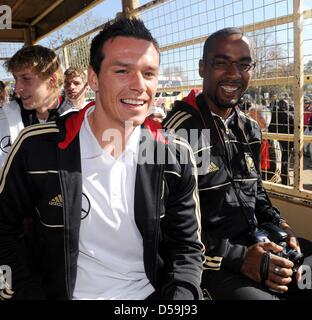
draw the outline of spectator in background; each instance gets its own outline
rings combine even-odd
[[[9,147],[14,141],[21,130],[30,125],[54,120],[69,108],[65,102],[65,98],[60,95],[63,84],[63,72],[61,68],[60,62],[53,50],[39,45],[32,46],[24,47],[15,53],[5,64],[7,71],[12,73],[15,80],[15,89],[16,97],[9,103],[3,107],[7,123],[5,127],[5,132],[1,129],[3,136],[8,137],[6,145],[6,153]],[[3,157],[0,164],[1,168],[3,161]]]
[[[272,109],[272,118],[271,123],[269,127],[269,132],[276,133],[293,134],[294,130],[294,118],[293,114],[289,110],[289,105],[286,99],[281,99],[276,106]],[[281,170],[282,180],[282,184],[287,185],[289,184],[288,175],[289,177],[289,159],[292,152],[293,146],[293,142],[289,141],[279,141],[282,148],[282,165]]]
[[[312,102],[308,100],[304,100],[304,129],[306,129],[310,124],[310,119],[312,116]]]
[[[270,182],[279,183],[281,182],[281,160],[282,156],[280,143],[276,140],[269,140],[262,137],[261,150],[261,160],[260,165],[262,173],[262,179]],[[272,114],[270,110],[266,106],[262,105],[255,105],[248,110],[248,115],[255,120],[256,120],[259,125],[262,132],[267,132],[269,126],[271,122]]]
[[[77,68],[71,67],[64,72],[64,89],[66,100],[70,107],[78,110],[82,108],[87,104],[86,99],[86,95],[88,88],[87,77],[86,73],[82,70]]]
[[[241,99],[241,101],[239,105],[240,110],[244,112],[245,113],[247,113],[250,108],[254,105],[250,99],[243,99],[245,98]]]
[[[269,106],[269,109],[272,111],[276,108],[277,104],[277,96],[276,94],[272,94],[271,99]]]
[[[2,81],[0,81],[0,108],[4,106],[4,105],[7,101],[7,95],[6,86],[4,82]]]
[[[308,157],[310,161],[310,164],[309,162],[308,167],[312,168],[312,144],[311,142],[309,143],[305,143],[304,146],[304,155]],[[312,117],[310,117],[309,121],[309,125],[305,128],[304,135],[308,135],[311,136],[312,134]]]

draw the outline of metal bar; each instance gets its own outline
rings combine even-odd
[[[290,196],[291,198],[296,197],[300,198],[305,199],[311,200],[312,192],[312,191],[306,190],[307,189],[301,190],[303,189],[298,189],[291,187],[279,184],[272,183],[267,181],[263,181],[264,186],[266,190],[274,192],[281,194]]]
[[[287,201],[310,207],[312,207],[312,203],[311,198],[308,198],[294,197],[292,193],[291,195],[279,193],[273,191],[269,191],[268,193],[270,197],[272,196],[278,199]],[[266,181],[265,184],[267,184]]]
[[[267,85],[288,85],[293,83],[294,81],[294,76],[291,76],[287,77],[268,78],[258,79],[252,79],[249,84],[249,87],[254,87]],[[202,85],[200,84],[198,85],[188,85],[175,87],[165,88],[160,88],[156,91],[162,92],[171,91],[184,91],[192,89],[201,89]],[[312,75],[305,75],[304,78],[304,84],[311,83],[312,83]]]
[[[131,13],[135,14],[140,13],[141,13],[158,5],[164,3],[168,1],[169,0],[153,0],[155,1],[151,1],[141,6],[135,8]]]
[[[303,107],[304,103],[303,99],[304,89],[303,91],[304,80],[303,73],[304,75],[303,54],[303,21],[302,0],[293,0],[294,15],[294,26],[293,30],[294,34],[294,80],[293,84],[294,100],[296,108],[294,115],[294,150],[295,154],[294,159],[294,188],[301,190],[303,185],[302,179],[303,171]]]
[[[249,32],[261,29],[279,25],[293,22],[293,14],[289,15],[273,19],[267,20],[263,22],[256,23],[243,26],[239,27],[245,32]],[[188,40],[165,46],[160,48],[160,51],[166,51],[174,49],[188,46],[196,44],[202,43],[209,37],[207,36],[200,36],[202,37],[195,38]],[[303,12],[303,17],[306,19],[310,17],[312,17],[312,10],[307,10]]]
[[[288,141],[294,141],[294,135],[289,134],[271,133],[267,132],[263,132],[262,134],[263,138],[265,138],[271,140]],[[310,135],[304,135],[303,138],[303,142],[306,143],[312,143],[312,136]]]

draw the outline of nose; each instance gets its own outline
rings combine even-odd
[[[70,90],[71,89],[75,87],[74,83],[72,81],[69,85]]]
[[[131,89],[137,91],[141,93],[145,91],[146,89],[145,79],[143,75],[140,73],[134,73],[131,80]]]
[[[237,62],[234,61],[233,60],[228,68],[227,73],[228,73],[236,77],[241,77],[241,71],[239,69]]]
[[[21,93],[19,92],[23,91],[23,87],[22,82],[16,79],[15,82],[15,92],[17,93]]]

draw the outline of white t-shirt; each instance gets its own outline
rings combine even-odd
[[[83,191],[82,218],[80,232],[77,277],[74,293],[74,299],[144,299],[155,291],[145,274],[143,259],[143,242],[141,234],[136,225],[134,215],[134,196],[136,169],[140,134],[140,127],[136,127],[131,136],[124,151],[118,159],[114,159],[111,155],[101,148],[91,130],[87,118],[88,114],[94,110],[90,108],[86,113],[80,132],[80,141],[82,165]]]
[[[12,101],[0,108],[0,169],[1,169],[8,154],[9,150],[19,133],[24,127],[21,116],[20,108],[16,101]]]
[[[9,125],[4,111],[2,107],[0,109],[0,169],[1,169],[4,163],[10,148],[11,144],[10,134]]]

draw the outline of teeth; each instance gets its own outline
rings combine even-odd
[[[139,100],[125,99],[120,100],[124,103],[135,105],[142,105],[145,103],[141,100]]]
[[[221,86],[225,91],[229,92],[233,92],[237,90],[238,88],[239,87],[225,86]]]

